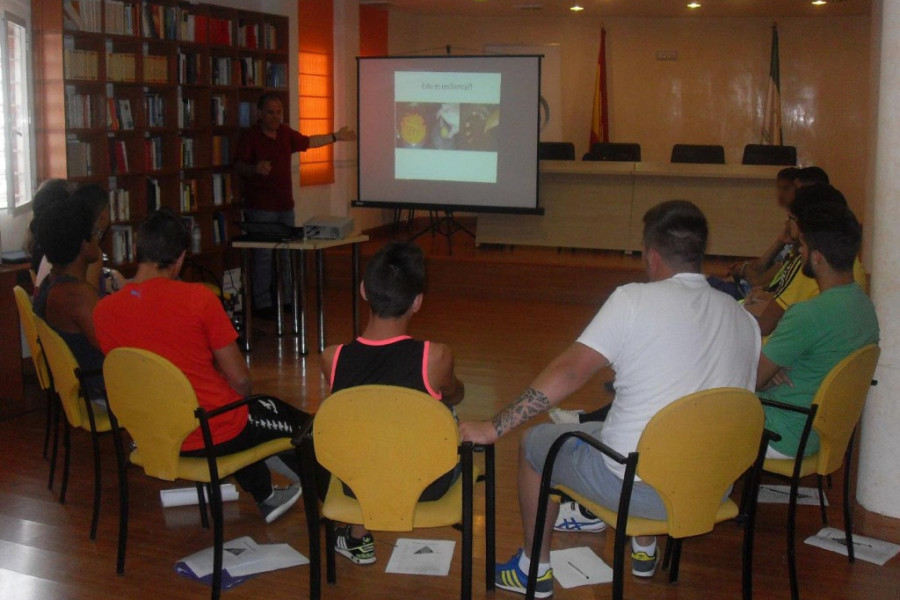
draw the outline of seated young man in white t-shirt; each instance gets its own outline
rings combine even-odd
[[[658,411],[681,397],[702,390],[721,387],[754,389],[761,336],[754,318],[728,296],[710,287],[700,270],[708,236],[707,220],[698,208],[688,201],[669,201],[652,208],[644,215],[644,262],[650,283],[624,285],[615,291],[577,341],[547,366],[517,400],[487,422],[465,422],[460,424],[461,439],[478,443],[493,443],[505,433],[560,402],[585,385],[596,372],[610,365],[616,372],[616,399],[604,424],[538,425],[523,437],[519,466],[519,495],[526,549],[531,550],[542,468],[551,444],[564,432],[578,430],[590,434],[625,456],[635,450],[645,426]],[[617,509],[625,468],[613,461],[600,458],[594,449],[574,441],[564,444],[555,463],[553,485],[565,485],[604,506]],[[495,578],[497,587],[524,594],[531,560],[522,550],[504,564],[496,566]],[[657,492],[645,482],[635,482],[629,513],[640,518],[666,519],[666,510]],[[550,538],[559,506],[550,501],[536,586],[539,599],[553,594],[553,579],[549,558]],[[649,578],[655,572],[657,556],[654,536],[633,538],[632,573]]]

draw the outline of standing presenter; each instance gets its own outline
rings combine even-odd
[[[256,124],[242,136],[237,148],[234,167],[237,174],[241,177],[245,220],[255,222],[280,222],[290,226],[295,226],[294,202],[292,190],[291,157],[293,153],[324,146],[340,141],[356,141],[356,133],[345,126],[336,132],[322,135],[305,136],[283,123],[283,106],[278,94],[269,92],[259,97],[257,104],[259,118]],[[257,316],[270,319],[274,314],[273,256],[270,250],[255,250],[253,257],[252,285],[253,301]],[[289,262],[285,256],[282,275],[285,286],[291,286]]]

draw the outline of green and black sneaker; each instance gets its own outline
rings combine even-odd
[[[361,539],[351,537],[351,527],[348,525],[336,529],[335,551],[356,564],[363,565],[373,564],[376,561],[374,539],[371,534],[367,534]]]

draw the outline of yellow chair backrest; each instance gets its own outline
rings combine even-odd
[[[667,510],[669,533],[672,537],[679,538],[703,534],[713,529],[717,512],[728,489],[756,460],[764,427],[764,412],[758,399],[751,391],[735,388],[719,388],[699,392],[684,397],[663,408],[649,422],[639,441],[637,475],[657,490]]]
[[[824,475],[830,474],[839,469],[843,463],[845,451],[855,428],[861,416],[863,408],[880,355],[880,348],[876,345],[868,345],[854,352],[845,358],[832,369],[823,381],[813,401],[819,407],[812,425],[819,437],[820,447],[818,458],[817,473]]]
[[[192,386],[184,374],[167,359],[148,351],[132,348],[116,348],[107,355],[103,369],[110,409],[120,424],[126,428],[139,449],[143,468],[148,475],[170,481],[176,479],[181,446],[185,438],[200,425],[194,413],[199,406]]]
[[[74,427],[89,429],[89,421],[80,383],[75,373],[78,363],[67,344],[58,333],[51,328],[45,321],[36,315],[33,315],[37,336],[51,372],[55,391],[59,398],[68,421]]]
[[[361,507],[365,526],[373,530],[388,531],[408,531],[412,529],[414,511],[419,497],[426,487],[457,464],[459,438],[455,419],[443,404],[424,393],[400,387],[368,385],[339,391],[324,401],[315,416],[313,433],[316,455],[320,464],[352,489]]]
[[[21,326],[33,361],[41,389],[47,389],[51,385],[42,351],[38,342],[38,337],[35,325],[32,302],[27,292],[21,286],[14,286],[14,293]]]

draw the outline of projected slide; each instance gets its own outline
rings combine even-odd
[[[395,178],[406,180],[459,181],[482,183],[497,183],[498,130],[500,123],[501,73],[464,73],[399,71],[394,73],[395,127]]]

